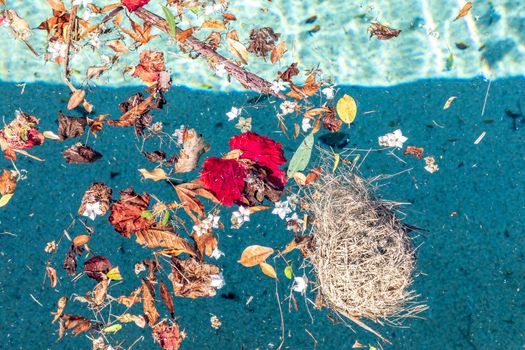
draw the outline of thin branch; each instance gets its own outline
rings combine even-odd
[[[255,74],[244,69],[218,53],[205,43],[192,36],[190,36],[183,41],[179,41],[180,44],[197,53],[203,56],[209,61],[215,62],[218,64],[223,64],[225,71],[237,80],[246,88],[264,94],[269,94],[281,99],[286,100],[286,96],[282,93],[273,91],[271,83]],[[150,23],[166,33],[170,34],[169,24],[161,17],[143,8],[139,8],[134,13],[140,18],[146,22]],[[176,26],[177,34],[184,31]]]

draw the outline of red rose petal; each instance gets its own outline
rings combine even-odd
[[[137,10],[139,8],[149,3],[150,0],[122,0],[122,4],[130,11],[132,12]]]
[[[224,205],[231,206],[235,202],[240,200],[244,189],[245,183],[246,173],[242,165],[237,161],[233,159],[223,159],[212,157],[205,160],[203,164],[203,169],[200,174],[200,178],[205,188],[213,193]]]

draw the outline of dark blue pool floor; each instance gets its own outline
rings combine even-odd
[[[360,113],[350,129],[348,147],[377,148],[377,137],[399,128],[409,139],[407,144],[422,147],[437,159],[440,169],[435,175],[425,171],[423,162],[397,153],[407,165],[384,152],[370,154],[361,169],[365,175],[392,174],[408,169],[413,169],[381,183],[381,196],[411,204],[403,209],[407,222],[427,229],[416,238],[420,276],[416,279],[415,287],[430,307],[422,320],[411,320],[405,324],[411,328],[377,328],[394,343],[388,349],[521,349],[525,343],[525,232],[523,225],[525,218],[525,125],[520,117],[514,122],[505,112],[506,108],[517,112],[520,101],[525,113],[525,79],[493,80],[484,113],[481,117],[487,84],[483,79],[463,80],[428,80],[386,88],[348,87],[341,88],[357,100]],[[103,159],[91,165],[66,165],[60,153],[74,141],[62,144],[49,141],[31,152],[46,159],[41,163],[20,156],[17,166],[28,171],[27,180],[21,181],[11,202],[0,210],[0,231],[16,235],[0,234],[0,319],[1,349],[88,349],[90,345],[84,337],[69,336],[56,344],[56,327],[50,323],[59,296],[86,293],[94,284],[83,277],[75,285],[59,270],[62,278],[55,291],[42,284],[47,255],[44,251],[46,242],[56,239],[67,226],[78,208],[83,191],[94,181],[104,182],[117,191],[133,185],[138,192],[147,190],[166,202],[175,200],[175,193],[165,184],[142,181],[137,168],[154,168],[137,151],[132,129],[107,128],[89,144],[103,154]],[[215,298],[195,300],[175,299],[175,310],[181,326],[188,334],[182,349],[270,349],[278,346],[281,328],[274,281],[254,269],[247,269],[236,262],[245,247],[254,243],[282,248],[292,237],[275,215],[263,211],[252,216],[252,221],[239,230],[226,229],[220,233],[220,247],[227,255],[218,261],[224,270],[226,285]],[[208,155],[220,155],[227,151],[227,140],[237,131],[224,115],[233,106],[244,105],[254,96],[241,93],[225,94],[174,88],[167,96],[168,106],[155,114],[169,132],[183,124],[197,128],[213,146]],[[299,311],[288,312],[288,302],[283,303],[287,349],[350,349],[356,339],[365,344],[376,340],[359,330],[355,333],[340,324],[333,324],[323,312],[312,310],[313,324],[301,296],[297,295]],[[68,96],[65,87],[28,84],[23,95],[15,83],[0,84],[0,114],[9,122],[17,108],[41,118],[41,130],[56,130],[57,111],[65,108]],[[96,233],[91,242],[92,250],[111,259],[121,269],[125,281],[112,290],[113,296],[128,293],[141,283],[133,272],[133,264],[147,255],[147,251],[113,231],[106,218],[95,220]],[[253,118],[253,130],[283,142],[289,158],[300,140],[288,141],[278,128],[273,105],[261,101],[259,110],[246,106]],[[118,116],[117,103],[142,88],[131,87],[118,89],[97,88],[89,95],[99,112]],[[119,335],[129,343],[143,334],[149,339],[149,332],[127,324]],[[280,296],[287,296],[291,283],[282,275],[283,266],[278,265]],[[217,315],[223,324],[219,330],[211,329],[210,314]],[[447,111],[441,108],[451,95],[458,96]],[[136,348],[147,349],[154,348],[147,339]],[[301,259],[292,254],[294,269],[298,271]],[[473,143],[484,130],[487,134],[477,146]],[[221,213],[228,228],[229,210]],[[70,312],[83,312],[71,302]],[[8,160],[0,160],[1,168],[10,167]],[[71,234],[84,233],[78,224]],[[44,305],[39,307],[30,294]],[[60,270],[61,256],[55,266]]]

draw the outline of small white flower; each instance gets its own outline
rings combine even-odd
[[[439,169],[439,167],[435,161],[435,158],[430,156],[424,158],[426,165],[424,169],[429,172],[432,173],[437,172]]]
[[[60,42],[56,41],[49,44],[47,52],[51,55],[51,59],[56,59],[60,57],[65,57],[67,48],[67,44]]]
[[[285,115],[293,113],[295,111],[296,103],[294,102],[289,101],[285,101],[280,104],[280,107],[283,115]]]
[[[303,221],[303,220],[298,217],[297,213],[293,213],[291,216],[286,218],[287,228],[287,230],[293,230],[294,228],[294,227],[302,225]]]
[[[225,70],[225,66],[224,64],[220,64],[216,66],[215,67],[215,71],[216,75],[222,77],[226,75],[227,75],[227,71]]]
[[[182,145],[183,143],[184,131],[185,133],[186,127],[183,125],[182,125],[177,129],[176,129],[172,135],[175,138],[178,145]]]
[[[232,107],[230,111],[226,113],[227,117],[228,117],[228,121],[231,121],[235,119],[241,114],[242,110],[241,108],[233,107]]]
[[[294,277],[294,280],[293,291],[303,294],[304,294],[307,288],[307,286],[308,280],[304,277],[299,277],[301,276],[297,277]]]
[[[204,221],[208,228],[219,228],[219,225],[220,217],[212,214],[209,214],[207,218]]]
[[[292,212],[287,201],[279,201],[275,203],[275,207],[272,211],[272,214],[278,215],[281,219],[285,219],[286,215],[287,215]]]
[[[95,220],[96,216],[98,215],[102,215],[104,214],[100,208],[100,202],[96,202],[94,203],[87,203],[85,209],[84,213],[82,215],[87,217],[91,219],[91,220]]]
[[[250,220],[250,211],[243,207],[244,206],[239,206],[239,207],[238,211],[234,211],[232,214],[231,220],[233,227],[237,229],[241,227],[244,222],[249,222]]]
[[[309,118],[304,118],[302,119],[301,130],[302,128],[303,132],[307,132],[308,130],[312,128],[311,121],[311,119]]]
[[[75,6],[86,7],[93,1],[89,0],[73,0],[73,3],[71,3]]]
[[[212,251],[212,255],[211,253],[210,257],[215,259],[219,259],[220,257],[225,255],[224,252],[223,252],[217,248],[216,248]]]
[[[137,275],[146,270],[146,266],[141,262],[134,264],[134,271],[136,275]]]
[[[216,275],[211,275],[211,287],[218,289],[221,289],[225,284],[224,278],[222,272],[220,274]]]
[[[322,88],[322,93],[325,95],[326,99],[330,100],[334,98],[334,91],[333,87],[327,87],[323,89]]]
[[[196,234],[199,237],[206,233],[208,230],[208,228],[202,223],[201,223],[193,226],[193,230]]]
[[[393,133],[388,133],[383,136],[380,136],[378,139],[379,145],[386,147],[389,147],[402,148],[404,143],[408,140],[408,138],[402,135],[402,133],[400,129],[396,129]]]
[[[286,89],[286,85],[285,87],[284,81],[282,81],[278,80],[280,81],[275,81],[272,83],[271,90],[276,94],[277,94],[281,91],[287,90]]]

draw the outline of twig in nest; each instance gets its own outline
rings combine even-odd
[[[264,94],[269,94],[281,99],[285,100],[286,96],[280,92],[276,92],[271,89],[272,85],[271,83],[255,74],[248,71],[237,65],[218,53],[205,43],[190,35],[189,37],[179,43],[198,54],[203,56],[209,61],[215,62],[217,64],[223,64],[226,72],[236,79],[246,88]],[[163,18],[143,8],[139,8],[134,13],[143,20],[150,23],[161,30],[169,34],[170,32],[169,24]],[[176,26],[177,34],[184,31]]]

